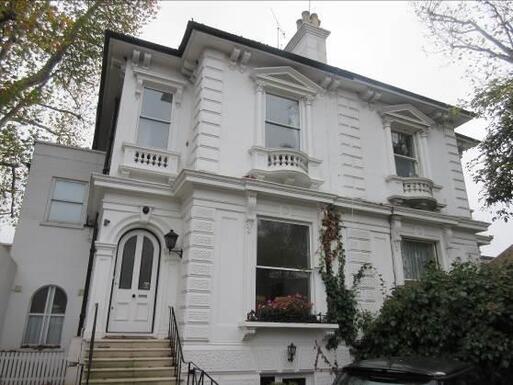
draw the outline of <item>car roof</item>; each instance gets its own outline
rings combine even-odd
[[[416,375],[429,376],[438,378],[447,377],[472,368],[470,364],[465,363],[456,360],[444,358],[414,357],[392,357],[388,358],[380,358],[357,361],[344,367],[344,371],[353,372],[370,372],[411,374]]]

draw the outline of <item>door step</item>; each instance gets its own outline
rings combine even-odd
[[[141,357],[170,357],[171,353],[170,348],[104,348],[95,348],[93,352],[93,362],[95,358],[106,358]],[[88,354],[88,349],[86,349],[86,357]]]
[[[90,379],[89,382],[90,385],[127,385],[177,385],[176,377],[149,377],[147,378],[133,378],[129,379],[125,378],[115,379]],[[85,385],[85,380],[81,382]]]
[[[173,377],[175,368],[170,366],[164,366],[162,367],[139,367],[109,368],[92,368],[91,371],[90,379],[125,379],[129,381],[134,378],[142,379],[143,378],[152,378]]]
[[[148,367],[155,367],[174,366],[174,359],[169,356],[165,357],[124,357],[118,358],[114,357],[104,358],[93,358],[92,363],[92,368],[125,368]],[[87,357],[85,361],[87,367]]]

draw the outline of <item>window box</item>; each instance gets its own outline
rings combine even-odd
[[[281,322],[268,322],[248,321],[244,321],[239,324],[239,328],[242,332],[242,339],[247,340],[254,336],[258,331],[265,330],[297,330],[303,332],[308,330],[313,331],[320,332],[324,334],[333,334],[338,328],[338,324],[330,323],[303,323]]]

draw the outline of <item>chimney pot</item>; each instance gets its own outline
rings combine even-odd
[[[285,50],[314,60],[326,63],[326,40],[330,32],[324,29],[320,28],[321,21],[316,13],[309,14],[311,13],[308,11],[302,11],[301,18],[296,21],[297,26],[297,30],[293,37],[290,40],[285,48]]]

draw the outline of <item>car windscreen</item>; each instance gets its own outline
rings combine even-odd
[[[333,385],[435,385],[438,383],[436,381],[431,379],[411,378],[405,378],[402,376],[400,376],[404,378],[395,378],[388,376],[368,374],[350,374],[346,373],[344,374],[340,374],[335,381]]]

